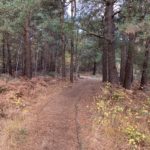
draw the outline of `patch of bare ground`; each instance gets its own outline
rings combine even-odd
[[[25,145],[22,145],[21,149],[24,150],[28,149],[31,150],[80,150],[85,149],[89,146],[88,145],[90,135],[89,130],[91,130],[91,115],[87,106],[92,102],[91,100],[93,95],[96,91],[97,86],[98,88],[99,82],[97,81],[84,79],[79,81],[78,81],[74,84],[69,86],[64,89],[63,90],[51,95],[48,99],[47,103],[45,103],[44,107],[39,107],[39,109],[37,109],[37,115],[35,120],[30,124],[28,140],[26,141]],[[28,144],[28,148],[26,147]]]

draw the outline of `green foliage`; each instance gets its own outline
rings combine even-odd
[[[49,72],[48,75],[52,77],[55,77],[55,72]]]
[[[143,145],[146,139],[146,135],[143,133],[139,131],[137,130],[139,129],[132,127],[134,126],[129,126],[124,130],[126,131],[124,131],[128,138],[129,145],[130,144],[135,146],[133,147],[137,147],[138,143],[139,144]]]
[[[17,143],[21,143],[20,144],[25,141],[26,137],[27,139],[28,132],[26,128],[21,128],[17,130],[16,129],[15,137],[15,141],[16,139]]]
[[[127,142],[128,144],[128,149],[133,149],[148,148],[149,144],[150,144],[149,129],[149,109],[150,107],[149,102],[149,98],[145,95],[142,100],[139,96],[138,97],[135,93],[135,97],[133,100],[133,95],[122,89],[116,88],[112,85],[109,83],[105,83],[104,86],[101,91],[101,94],[95,97],[97,113],[95,115],[95,121],[96,125],[98,125],[105,134],[108,135],[113,138],[122,140],[123,143]],[[116,142],[122,142],[117,140]]]
[[[117,90],[115,91],[114,91],[112,96],[112,100],[119,101],[124,100],[125,99],[125,95],[124,92],[120,91],[122,90]]]

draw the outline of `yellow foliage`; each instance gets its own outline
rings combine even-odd
[[[12,99],[11,103],[15,105],[15,106],[21,108],[19,107],[24,107],[24,103],[22,98],[17,96],[15,94],[11,96],[11,101]]]
[[[125,141],[128,142],[130,146],[134,149],[136,149],[140,147],[145,143],[150,144],[150,138],[148,135],[147,131],[141,132],[140,127],[140,122],[138,122],[138,119],[140,119],[149,115],[149,104],[146,103],[141,109],[136,109],[138,108],[134,107],[133,103],[135,103],[131,96],[132,96],[132,93],[126,93],[129,91],[125,91],[122,89],[115,89],[117,88],[112,89],[111,84],[107,83],[106,83],[103,89],[101,96],[99,96],[95,97],[96,102],[96,106],[98,114],[98,117],[95,118],[96,122],[107,135],[112,136],[118,136],[125,137],[129,140]],[[147,102],[150,100],[146,101]]]
[[[146,139],[146,135],[143,133],[139,131],[138,130],[138,129],[132,126],[128,126],[125,130],[124,132],[125,132],[126,135],[127,133],[128,139],[129,144],[134,145],[141,144],[139,143],[144,143]]]

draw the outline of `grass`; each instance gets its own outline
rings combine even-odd
[[[5,128],[5,132],[7,139],[8,142],[9,140],[9,145],[7,146],[12,148],[10,149],[16,149],[18,145],[20,145],[24,143],[25,143],[26,139],[28,135],[28,133],[27,129],[22,126],[22,121],[18,119],[16,119],[12,121],[9,121],[7,127]]]
[[[127,91],[119,87],[114,87],[108,83],[104,85],[103,90],[101,95],[97,95],[94,99],[96,100],[96,114],[95,121],[97,124],[103,131],[106,134],[110,137],[119,145],[125,145],[129,150],[136,149],[138,149],[137,150],[141,148],[150,149],[150,100],[149,96],[144,93],[137,91],[137,93]]]
[[[3,94],[1,94],[0,103],[0,140],[0,149],[4,149],[16,150],[21,149],[20,147],[27,144],[26,143],[26,142],[28,138],[28,134],[27,125],[31,126],[30,125],[27,118],[31,118],[31,121],[35,119],[32,115],[33,115],[34,110],[37,109],[36,106],[40,107],[47,102],[47,97],[53,93],[57,92],[62,90],[62,88],[67,87],[70,83],[59,80],[53,80],[53,78],[49,77],[43,77],[39,76],[39,77],[34,78],[30,81],[31,80],[17,79],[13,80],[7,83],[6,86],[7,89],[1,88],[2,86],[3,88],[3,80],[0,80],[0,85],[0,89]],[[58,84],[51,84],[53,82]],[[8,89],[9,89],[6,93],[5,91]]]

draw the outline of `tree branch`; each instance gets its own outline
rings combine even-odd
[[[113,17],[118,14],[121,13],[121,10],[119,10],[115,12],[112,17]]]
[[[93,32],[87,30],[82,27],[77,26],[77,28],[82,30],[86,32],[87,35],[91,35],[96,37],[104,39],[104,36],[102,36]]]

